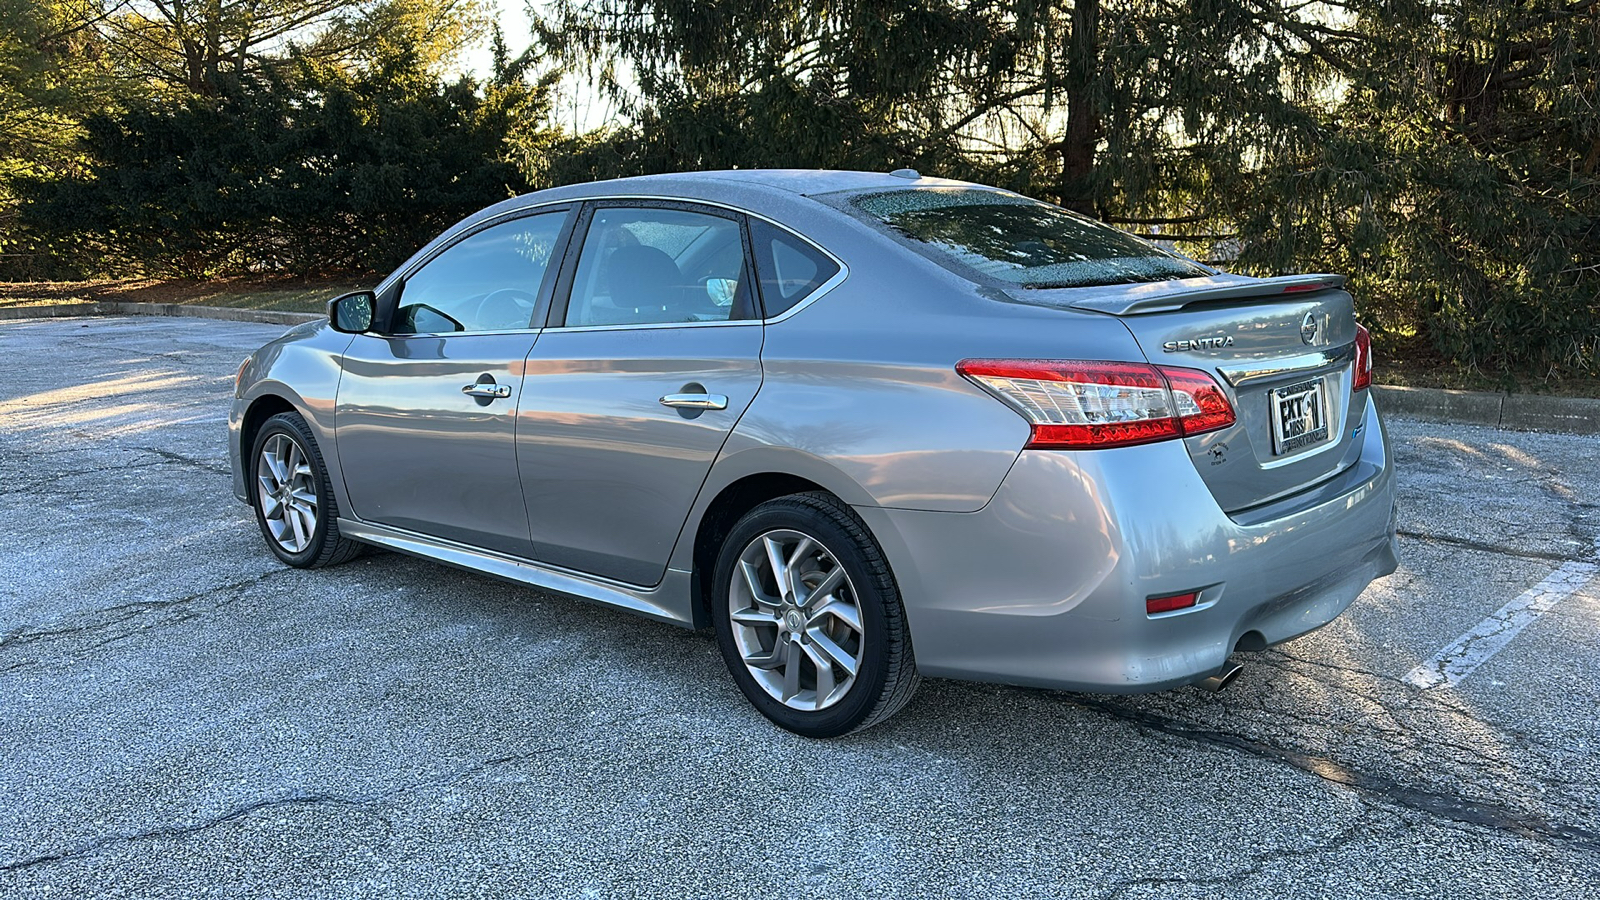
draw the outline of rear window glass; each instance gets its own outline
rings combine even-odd
[[[935,259],[942,258],[992,279],[1027,288],[1079,287],[1209,276],[1212,271],[1131,235],[1059,207],[1017,195],[960,188],[925,188],[858,195],[852,200],[860,210],[908,240],[912,247]]]

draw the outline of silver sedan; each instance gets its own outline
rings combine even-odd
[[[235,494],[253,507],[269,549],[292,567],[330,566],[373,544],[714,632],[734,680],[761,714],[801,735],[835,736],[882,721],[908,702],[921,674],[1087,691],[1140,692],[1194,684],[1219,689],[1239,670],[1231,658],[1294,638],[1333,620],[1375,579],[1395,570],[1394,478],[1387,438],[1370,395],[1371,344],[1337,275],[1250,278],[1224,274],[1072,213],[1003,190],[897,172],[736,171],[648,177],[558,188],[504,201],[452,226],[377,286],[330,302],[328,321],[295,328],[242,363],[229,424]]]

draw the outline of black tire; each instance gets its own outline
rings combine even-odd
[[[264,423],[255,437],[248,462],[250,500],[257,523],[270,550],[285,564],[298,568],[319,568],[348,562],[362,553],[367,545],[341,536],[337,525],[338,511],[337,501],[328,478],[327,467],[309,426],[298,413],[286,412],[273,416]],[[299,447],[310,469],[310,481],[317,499],[317,516],[309,541],[297,552],[284,546],[274,534],[262,507],[260,468],[263,449],[275,436],[285,437]]]
[[[781,728],[812,738],[831,738],[866,728],[888,719],[910,700],[919,682],[911,640],[898,587],[880,547],[854,511],[830,493],[814,492],[780,497],[757,506],[735,524],[720,547],[715,570],[711,612],[720,649],[734,681],[756,709]],[[736,643],[730,598],[741,554],[763,535],[783,531],[798,532],[821,543],[847,574],[864,627],[860,640],[858,669],[843,696],[824,708],[811,710],[796,709],[771,694],[756,681]]]

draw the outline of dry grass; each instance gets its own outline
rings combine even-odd
[[[342,276],[323,278],[241,278],[202,280],[123,280],[117,281],[0,283],[0,307],[17,307],[109,301],[180,304],[295,312],[322,312],[327,301],[342,293],[372,286],[379,279]]]

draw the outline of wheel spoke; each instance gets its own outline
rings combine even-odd
[[[781,598],[787,599],[794,595],[794,591],[787,562],[784,556],[781,543],[775,538],[768,536],[763,539],[766,552],[775,580]]]
[[[803,564],[815,545],[815,541],[809,537],[803,537],[795,546],[794,550],[790,553],[784,563],[786,585],[789,592],[788,596],[796,602],[800,602],[800,594],[804,587],[802,580],[803,572]]]
[[[785,651],[786,641],[778,640],[769,652],[744,656],[744,662],[752,668],[769,671],[780,668],[784,663],[787,655]]]
[[[785,664],[782,701],[789,701],[799,693],[799,684],[801,657],[801,653],[787,652]]]
[[[816,650],[812,644],[805,645],[806,652],[817,669],[816,696],[816,703],[819,708],[824,704],[835,689],[836,683],[831,662]]]
[[[781,623],[777,616],[764,610],[752,608],[732,613],[731,617],[733,622],[752,627],[763,626],[778,627]]]
[[[315,492],[308,488],[303,488],[293,491],[291,495],[294,500],[298,501],[308,509],[314,511],[318,504],[317,498]]]
[[[826,598],[832,594],[844,580],[844,571],[842,567],[836,565],[814,588],[810,589],[804,598],[797,598],[801,606],[808,606],[817,598]]]
[[[812,646],[842,668],[852,677],[857,674],[858,662],[856,658],[842,648],[830,637],[820,629],[812,629],[808,631]]]
[[[290,522],[294,535],[294,550],[299,551],[305,546],[309,539],[309,531],[302,519],[303,512],[290,504],[286,511],[285,518]]]
[[[757,566],[742,559],[739,564],[754,601],[759,605],[775,609],[780,605],[780,601],[767,595],[761,583],[759,570]]]
[[[859,609],[854,605],[838,599],[834,599],[811,611],[807,624],[809,628],[817,626],[830,616],[841,621],[858,634],[862,633],[862,625]]]
[[[261,458],[266,465],[274,487],[280,486],[287,480],[288,474],[274,447],[270,444],[264,451]]]
[[[282,505],[275,495],[267,494],[263,494],[261,498],[261,512],[264,517],[269,520],[280,517],[282,509]]]

